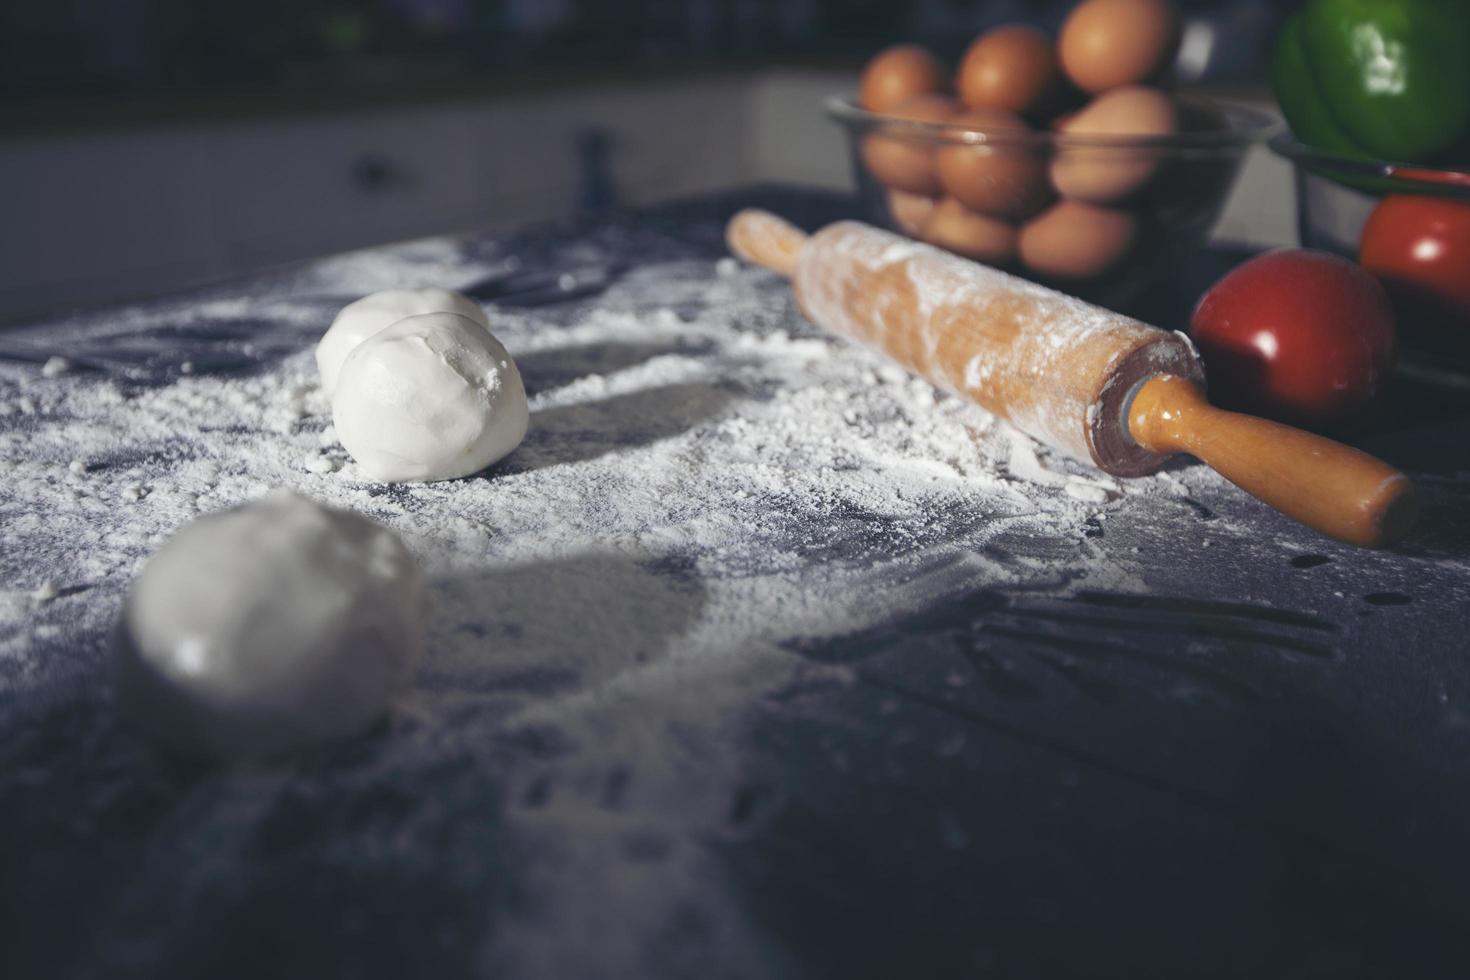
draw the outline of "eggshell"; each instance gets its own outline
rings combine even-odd
[[[859,98],[862,107],[877,113],[887,113],[916,96],[941,92],[946,88],[945,72],[939,60],[928,50],[918,45],[904,44],[885,49],[869,61],[861,76]]]
[[[1129,146],[1124,141],[1112,146],[1060,145],[1051,165],[1051,182],[1059,194],[1065,198],[1097,204],[1115,203],[1132,194],[1149,181],[1164,158],[1165,152],[1156,147]],[[1172,99],[1160,90],[1139,86],[1132,86],[1113,90],[1094,99],[1088,106],[1065,121],[1059,131],[1065,135],[1107,137],[1156,137],[1174,134],[1178,126],[1177,110]]]
[[[901,127],[878,129],[864,137],[861,152],[862,160],[874,178],[888,188],[921,195],[935,195],[939,189],[935,165],[935,143],[924,134],[905,135]],[[955,114],[956,103],[948,97],[936,95],[924,95],[913,98],[892,110],[889,115],[899,118],[928,122],[946,122]]]
[[[1097,93],[1150,80],[1163,73],[1172,63],[1177,52],[1181,34],[1179,12],[1169,0],[1088,0],[1074,8],[1064,23],[1059,37],[1058,50],[1061,66],[1074,83],[1084,91]]]
[[[933,210],[936,202],[933,198],[891,189],[887,195],[888,210],[894,226],[910,236],[917,236],[925,220]]]
[[[940,184],[944,191],[971,209],[997,218],[1019,218],[1034,213],[1045,204],[1050,194],[1046,179],[1046,165],[1041,147],[1025,143],[1006,142],[1005,133],[1025,134],[1030,130],[1019,116],[1005,110],[979,109],[960,113],[951,120],[952,125],[999,136],[994,144],[944,144],[936,152],[936,168]]]
[[[1053,94],[1061,79],[1053,43],[1043,31],[1025,25],[1006,25],[988,31],[973,42],[963,57],[957,76],[957,93],[964,104],[976,109],[998,109],[1024,115],[1036,108]]]
[[[1006,222],[973,212],[955,199],[945,198],[938,203],[923,224],[920,237],[929,243],[967,257],[993,265],[1002,265],[1010,261],[1015,254],[1016,234],[1014,227]]]
[[[1061,201],[1025,225],[1019,232],[1018,247],[1022,261],[1028,269],[1045,278],[1076,281],[1096,278],[1115,268],[1130,252],[1138,237],[1139,221],[1132,213],[1073,201]]]

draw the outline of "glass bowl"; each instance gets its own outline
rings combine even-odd
[[[1238,174],[1247,151],[1276,132],[1280,122],[1272,114],[1243,105],[1196,97],[1176,97],[1182,131],[1166,136],[1068,134],[1042,130],[991,129],[911,120],[868,112],[844,97],[828,100],[826,113],[846,130],[857,185],[868,221],[1115,309],[1124,309],[1153,284],[1165,280],[1203,244]]]
[[[1388,195],[1415,195],[1470,202],[1470,169],[1438,168],[1421,165],[1347,157],[1300,143],[1288,132],[1280,132],[1268,141],[1272,150],[1293,163],[1295,178],[1298,235],[1302,246],[1327,250],[1357,261],[1361,236],[1368,218],[1380,201]],[[1470,394],[1470,354],[1426,345],[1419,341],[1414,324],[1403,324],[1405,311],[1400,309],[1400,370],[1405,376]]]

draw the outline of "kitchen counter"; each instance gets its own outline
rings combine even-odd
[[[723,263],[722,220],[741,204],[769,206],[810,227],[849,211],[846,198],[762,187],[576,226],[411,243],[0,334],[35,363],[0,365],[4,614],[0,622],[0,967],[4,976],[974,976],[1452,976],[1466,962],[1470,867],[1470,405],[1401,391],[1396,416],[1361,442],[1415,477],[1426,503],[1422,526],[1400,547],[1372,553],[1322,540],[1191,464],[1125,487],[1109,487],[807,326],[776,276]],[[108,693],[107,634],[136,565],[179,522],[282,483],[359,508],[401,530],[429,568],[435,611],[416,695],[365,738],[289,762],[228,769],[160,756],[116,720]],[[489,305],[524,373],[534,412],[527,444],[483,477],[425,487],[375,487],[335,452],[305,352],[340,305],[373,288],[428,282],[471,291]],[[1170,324],[1233,255],[1209,253],[1141,311]],[[974,431],[980,465],[931,466],[924,457],[949,432]],[[851,394],[852,433],[827,438],[831,399]],[[761,498],[727,496],[713,467],[727,463]],[[217,427],[203,414],[238,403],[240,422]],[[56,378],[37,369],[52,354],[72,363]]]

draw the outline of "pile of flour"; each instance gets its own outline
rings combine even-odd
[[[78,366],[4,367],[0,378],[0,450],[8,485],[0,500],[6,545],[0,563],[0,684],[14,696],[79,697],[102,682],[106,635],[130,579],[165,536],[197,515],[249,500],[279,486],[371,516],[399,532],[426,567],[434,609],[418,690],[366,764],[389,779],[432,771],[447,758],[492,766],[507,809],[499,816],[533,856],[517,886],[534,898],[499,912],[484,963],[553,974],[636,972],[663,920],[693,902],[712,925],[703,940],[737,960],[768,956],[710,880],[720,872],[691,840],[723,818],[740,764],[740,711],[799,676],[846,682],[842,669],[812,667],[789,651],[796,640],[844,634],[975,587],[1030,583],[1130,588],[1128,573],[1099,556],[1085,534],[1130,496],[1185,493],[1179,474],[1121,483],[1057,455],[869,353],[819,334],[797,314],[785,283],[761,270],[680,258],[643,264],[591,301],[533,310],[490,310],[493,329],[518,361],[531,399],[530,432],[519,450],[484,474],[455,482],[391,487],[366,480],[336,441],[309,349],[341,304],[378,289],[430,285],[461,289],[500,267],[448,243],[419,243],[324,262],[270,286],[77,320],[33,337],[98,337],[248,323],[252,334],[229,342],[261,357],[257,370],[232,375],[184,374],[158,387],[124,384]],[[258,777],[248,807],[201,813],[198,839],[266,812],[291,779]],[[230,867],[221,857],[167,884],[182,917]],[[451,821],[431,792],[411,821]],[[631,773],[614,809],[606,806],[608,773]],[[629,840],[660,853],[657,861],[630,859]],[[989,547],[999,540],[1045,542],[1039,549]],[[147,944],[119,926],[109,942]],[[127,755],[117,778],[149,757]]]
[[[719,584],[718,616],[701,616],[686,639],[695,648],[745,643],[756,632],[778,637],[853,629],[911,601],[888,587],[900,578],[922,591],[910,571],[931,566],[936,555],[971,553],[999,530],[1079,540],[1073,571],[1097,575],[1080,543],[1082,526],[1125,493],[1182,492],[1174,476],[1123,483],[1054,454],[987,415],[866,352],[816,333],[782,299],[783,284],[765,272],[691,262],[643,267],[562,326],[535,314],[495,311],[495,325],[527,375],[534,421],[524,447],[486,474],[452,484],[387,487],[363,478],[338,443],[306,349],[247,377],[184,376],[159,388],[133,387],[78,370],[8,368],[0,380],[0,450],[10,467],[4,625],[14,628],[28,617],[26,607],[75,590],[119,592],[160,539],[193,517],[287,485],[325,502],[369,513],[407,536],[431,571],[444,574],[594,553],[664,561],[678,555],[703,582]],[[331,318],[321,303],[277,297],[259,303],[225,298],[121,318],[125,327],[269,318],[308,336]],[[357,269],[347,257],[318,266],[319,286],[361,293],[422,266],[394,267],[383,254],[365,252]],[[879,604],[825,601],[866,584],[890,597]],[[973,574],[988,581],[1026,576],[1028,570],[987,567]],[[13,659],[23,649],[23,631],[14,631],[2,649]],[[602,637],[613,648],[627,638],[613,632]],[[79,606],[102,613],[93,596]]]

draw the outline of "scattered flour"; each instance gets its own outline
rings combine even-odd
[[[542,975],[636,974],[650,936],[692,904],[714,931],[704,941],[745,965],[732,973],[773,973],[742,912],[708,884],[721,873],[697,841],[723,823],[741,757],[734,726],[743,709],[815,667],[790,651],[793,640],[843,634],[978,586],[1070,581],[1120,588],[1132,580],[1085,541],[1083,525],[1127,496],[1178,492],[1170,475],[1119,485],[1049,452],[990,417],[858,348],[817,334],[796,314],[784,282],[730,262],[646,262],[593,302],[567,310],[497,311],[497,331],[520,365],[531,401],[530,431],[521,447],[486,473],[450,483],[388,487],[366,479],[337,443],[309,349],[343,302],[390,285],[464,287],[497,263],[469,258],[451,243],[421,243],[331,260],[267,291],[126,309],[69,326],[90,343],[109,336],[249,323],[257,371],[223,376],[201,368],[150,388],[75,372],[35,380],[0,366],[0,449],[9,488],[0,498],[5,544],[0,566],[0,689],[92,691],[125,586],[164,538],[197,515],[258,497],[279,486],[371,516],[398,531],[426,567],[434,609],[417,693],[371,762],[384,774],[497,771],[505,826],[534,856],[518,910],[500,911],[485,963]],[[263,817],[280,786],[194,818],[199,844]],[[205,864],[191,879],[138,883],[173,895],[182,916],[209,879]],[[449,803],[430,793],[413,818],[416,827],[459,826]],[[615,808],[607,804],[606,782],[621,771],[635,774]],[[660,861],[630,864],[628,840],[662,849]],[[463,867],[482,868],[485,857],[466,852]]]

